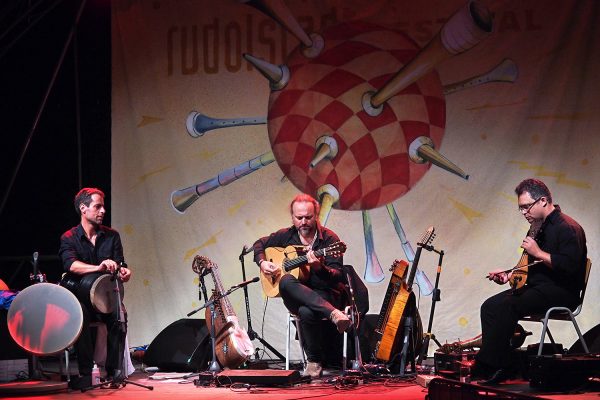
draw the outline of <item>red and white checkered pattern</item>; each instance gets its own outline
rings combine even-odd
[[[341,198],[334,207],[347,210],[370,209],[387,204],[400,197],[413,187],[429,168],[429,164],[417,164],[409,160],[408,147],[416,137],[428,135],[439,148],[445,128],[445,101],[438,74],[434,70],[386,102],[382,113],[376,117],[369,116],[362,110],[361,99],[365,92],[379,89],[421,50],[405,33],[362,22],[352,22],[332,27],[323,33],[325,48],[316,59],[307,59],[297,49],[292,52],[287,63],[291,73],[290,83],[283,90],[272,92],[269,103],[268,125],[269,137],[276,160],[284,173],[292,183],[302,191],[314,195],[319,187],[329,183],[338,189]],[[338,145],[338,155],[332,160],[321,161],[313,170],[308,167],[314,155],[316,140],[324,134],[334,137]]]

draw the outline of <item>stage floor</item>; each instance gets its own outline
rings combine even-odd
[[[416,378],[383,378],[370,380],[342,379],[337,371],[331,371],[321,380],[284,387],[272,387],[253,385],[235,384],[228,386],[196,386],[193,381],[198,375],[188,376],[183,373],[158,373],[150,375],[138,370],[130,378],[132,382],[153,386],[153,391],[130,384],[118,389],[98,388],[83,393],[79,391],[58,388],[56,392],[50,393],[40,390],[34,382],[25,382],[0,385],[0,397],[8,399],[21,399],[25,398],[71,400],[102,398],[135,399],[175,399],[181,400],[190,399],[199,400],[232,399],[240,395],[254,396],[276,400],[301,399],[323,397],[334,399],[345,399],[349,395],[360,399],[395,400],[424,399],[428,394],[428,390],[418,384]],[[502,399],[518,398],[571,399],[579,400],[598,399],[600,395],[600,381],[594,380],[570,393],[560,392],[549,392],[531,389],[527,381],[511,381],[488,389],[474,385],[465,385],[476,397],[468,396],[469,399],[487,398]],[[431,394],[432,399],[453,399],[468,398],[463,395],[455,393],[451,394],[437,391]],[[499,395],[494,390],[500,390],[504,394],[514,394],[514,397]],[[451,384],[461,386],[458,382]]]

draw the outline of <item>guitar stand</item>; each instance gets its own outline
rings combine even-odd
[[[415,348],[413,327],[414,311],[414,307],[409,314],[404,318],[403,335],[402,349],[400,353],[400,359],[401,357],[399,375],[402,376],[412,376],[416,372],[415,359]],[[411,373],[406,373],[406,369],[407,361],[410,361],[411,369]]]
[[[199,379],[203,374],[198,372],[199,378],[194,380],[194,384],[197,386],[218,386],[217,375],[222,369],[217,359],[216,352],[216,339],[215,324],[216,310],[215,303],[222,298],[227,296],[242,286],[235,286],[222,293],[213,293],[213,296],[203,305],[187,314],[188,317],[207,307],[210,307],[211,319],[210,327],[209,331],[211,340],[212,358],[207,372],[211,375],[209,379]],[[204,281],[204,274],[200,274],[199,284],[204,294],[205,299],[208,299],[206,288]],[[192,353],[192,356],[197,351],[200,344],[200,342]],[[186,376],[189,378],[194,374]]]
[[[244,286],[244,294],[246,311],[247,319],[247,333],[250,340],[258,340],[261,344],[267,348],[276,356],[282,361],[286,360],[285,356],[284,356],[270,344],[253,330],[249,303],[248,289]],[[244,259],[244,255],[247,254],[246,248],[245,247],[239,257],[240,262],[242,270],[242,277],[245,282],[246,280],[246,276]],[[255,359],[259,360],[258,349],[255,354]]]
[[[436,339],[435,334],[432,333],[432,327],[436,303],[441,300],[439,287],[439,279],[441,274],[444,251],[442,250],[436,250],[433,246],[429,246],[425,249],[435,252],[439,255],[439,259],[434,288],[432,295],[432,302],[427,331],[424,335],[424,337],[420,353],[417,360],[417,365],[421,366],[423,361],[423,360],[427,359],[428,348],[431,339],[437,344],[438,348],[442,347],[441,343]]]
[[[116,322],[119,326],[119,338],[117,348],[118,354],[120,354],[120,361],[116,370],[113,378],[102,383],[89,386],[81,389],[82,393],[95,388],[107,386],[112,389],[119,389],[125,387],[127,383],[150,390],[154,390],[153,386],[141,384],[127,379],[124,369],[125,361],[125,351],[124,346],[127,330],[127,323],[122,303],[122,299],[119,287],[120,280],[118,277],[119,269],[128,265],[122,261],[116,270],[112,274],[111,280],[115,282],[115,288],[114,290],[116,298],[117,312],[118,317]]]

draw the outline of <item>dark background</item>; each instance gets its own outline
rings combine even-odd
[[[109,212],[103,223],[110,225],[111,133],[111,91],[110,0],[27,0],[3,0],[0,4],[0,118],[2,122],[0,169],[0,205],[7,199],[0,211],[0,278],[12,289],[21,289],[29,284],[33,251],[39,251],[39,267],[50,282],[58,282],[63,268],[57,258],[60,234],[80,222],[72,202],[79,188],[88,186],[101,188],[107,196],[105,200]],[[80,8],[85,3],[73,40],[69,46],[37,125],[33,126]],[[22,154],[23,158],[11,188],[10,183]],[[78,154],[82,154],[80,171]]]

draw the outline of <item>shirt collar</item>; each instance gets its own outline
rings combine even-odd
[[[87,240],[87,237],[82,225],[81,226],[81,222],[77,227],[77,237],[82,238],[86,238]],[[96,233],[98,238],[104,235],[105,233],[102,225],[99,225],[99,226]]]
[[[559,205],[555,204],[554,206],[555,208],[546,218],[544,221],[544,226],[548,224],[554,224],[556,220],[561,213],[561,209]]]

